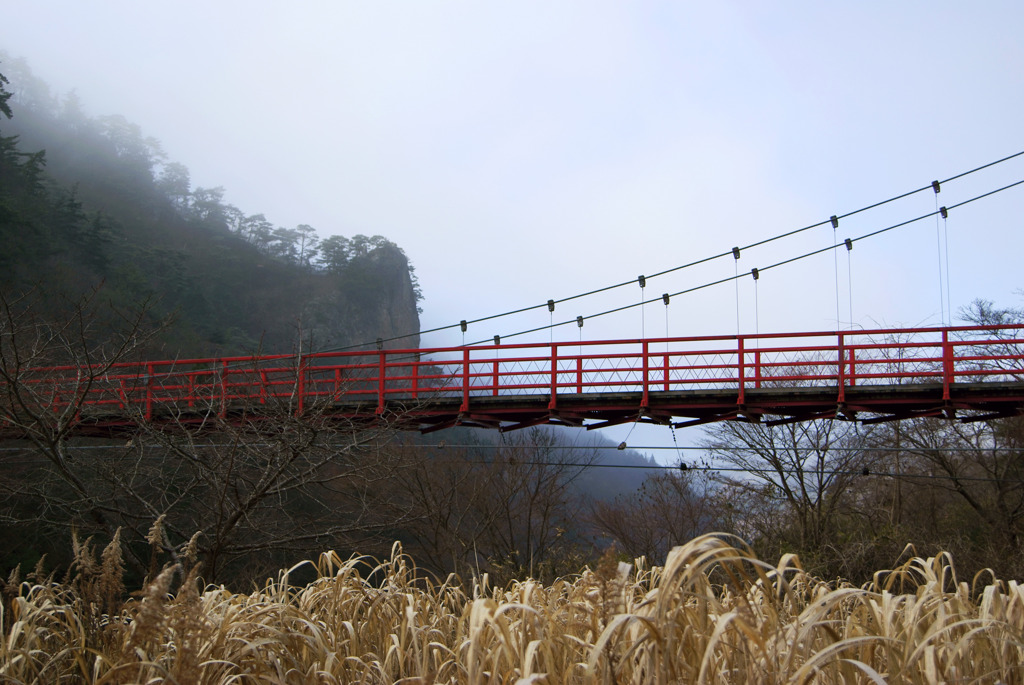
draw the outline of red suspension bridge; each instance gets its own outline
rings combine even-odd
[[[425,432],[461,425],[508,430],[543,424],[597,428],[636,421],[682,427],[727,420],[772,424],[827,418],[873,422],[932,416],[968,421],[1015,416],[1024,408],[1024,325],[863,330],[514,344],[475,345],[429,349],[390,349],[126,363],[92,366],[5,369],[0,385],[0,437],[17,437],[46,415],[80,435],[106,435],[132,431],[141,421],[201,426],[215,420],[247,421],[287,413],[360,423],[384,422]],[[647,276],[545,303],[550,313],[558,304],[638,283],[642,293],[647,280],[720,259],[737,261],[748,251],[819,228],[832,229],[832,243],[749,271],[756,284],[760,273],[840,249],[851,252],[853,245],[930,218],[945,222],[949,212],[1024,185],[1023,179],[938,208],[938,194],[948,184],[1024,156],[1023,151],[853,211]],[[841,220],[929,191],[936,197],[936,210],[840,242],[835,232]],[[675,297],[742,278],[737,265],[734,275],[660,296],[666,306]],[[459,323],[461,327],[545,307],[540,304]],[[575,323],[658,301],[642,301],[577,319]],[[839,322],[837,265],[836,318]],[[942,307],[948,306],[948,281]]]
[[[121,363],[102,369],[72,366],[31,369],[17,380],[32,407],[68,414],[78,435],[108,435],[129,432],[141,421],[200,424],[214,419],[244,421],[286,411],[360,423],[388,421],[398,427],[426,432],[461,425],[508,430],[543,424],[597,428],[636,421],[682,427],[729,420],[775,424],[831,417],[868,423],[932,415],[967,421],[1016,416],[1024,407],[1024,325],[951,327],[467,346],[431,349],[384,350]],[[0,430],[9,437],[18,432],[9,421]]]

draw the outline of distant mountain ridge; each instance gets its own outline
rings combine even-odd
[[[386,343],[389,348],[418,348],[420,292],[413,269],[401,248],[383,236],[320,237],[311,226],[276,227],[261,214],[249,214],[223,201],[224,188],[192,188],[186,166],[167,160],[158,141],[121,116],[87,117],[74,93],[58,98],[25,64],[0,53],[0,72],[8,78],[10,120],[0,114],[0,263],[0,279],[6,289],[38,286],[41,290],[72,295],[104,282],[103,295],[122,305],[151,298],[156,316],[174,312],[174,322],[161,338],[168,354],[183,356],[238,355],[256,351],[289,352],[298,344],[315,349],[335,349],[397,338]]]

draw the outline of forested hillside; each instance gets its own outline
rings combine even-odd
[[[124,538],[134,575],[145,574],[147,561],[137,550],[141,540],[156,539],[169,550],[191,540],[209,578],[255,580],[294,554],[312,554],[329,547],[383,555],[399,539],[436,573],[488,571],[503,579],[526,570],[545,576],[573,572],[608,540],[590,528],[578,512],[638,488],[652,464],[635,452],[608,450],[608,440],[539,429],[504,437],[459,428],[430,438],[399,433],[387,425],[347,425],[330,415],[330,407],[262,406],[253,421],[217,411],[205,425],[149,423],[130,441],[71,438],[75,409],[54,413],[36,394],[32,370],[59,363],[97,367],[135,356],[197,356],[289,351],[298,343],[320,350],[362,344],[417,347],[419,289],[404,251],[383,236],[321,237],[310,225],[284,228],[225,203],[223,188],[193,188],[185,165],[167,160],[158,142],[121,116],[89,117],[73,95],[57,96],[22,63],[2,60],[0,69],[9,79],[0,92],[0,297],[0,426],[18,426],[24,439],[7,442],[0,456],[0,537],[14,541],[0,552],[0,571],[35,565],[45,554],[54,567],[70,563],[71,531]],[[592,466],[610,462],[640,468],[622,472]]]
[[[186,165],[168,159],[157,140],[120,115],[88,116],[75,93],[57,95],[24,64],[0,53],[0,72],[8,78],[6,108],[0,122],[0,279],[21,289],[34,286],[46,297],[75,296],[103,282],[103,297],[122,307],[150,300],[153,322],[172,314],[170,326],[158,336],[166,354],[181,356],[240,354],[255,350],[290,351],[297,342],[317,348],[336,348],[404,336],[388,343],[389,347],[418,347],[418,301],[421,297],[411,265],[401,249],[383,236],[338,236],[346,227],[328,227],[334,235],[323,237],[309,225],[277,227],[261,215],[225,203],[223,187],[192,187]]]

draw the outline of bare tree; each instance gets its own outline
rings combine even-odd
[[[629,496],[618,496],[611,502],[599,501],[592,504],[590,511],[590,520],[598,531],[613,538],[620,549],[634,557],[644,556],[654,563],[661,563],[671,549],[705,533],[720,530],[723,523],[720,516],[721,503],[709,473],[704,470],[688,470],[678,468],[647,477],[637,493]]]
[[[837,419],[771,426],[764,424],[720,424],[709,430],[706,445],[717,460],[743,474],[723,481],[731,491],[728,499],[743,504],[733,509],[732,523],[754,538],[814,555],[833,571],[851,576],[893,561],[909,542],[933,553],[943,549],[956,552],[963,567],[974,571],[989,565],[1008,575],[1021,572],[1018,560],[1024,535],[1024,421],[1019,417],[996,418],[951,414],[946,418],[920,418],[878,422],[865,429]],[[964,337],[986,347],[985,359],[976,362],[978,377],[1004,373],[1007,380],[1021,378],[1013,360],[1019,358],[1021,335],[1005,327],[1024,322],[1024,312],[979,301],[961,312],[962,319],[979,326],[1004,327],[964,332]],[[959,374],[973,371],[964,361],[956,366]]]
[[[1008,573],[1019,573],[1023,567],[1017,560],[1024,545],[1024,417],[991,418],[967,415],[952,419],[922,418],[890,426],[879,433],[878,442],[894,450],[893,465],[899,472],[902,488],[912,490],[915,506],[926,498],[942,500],[943,505],[923,523],[930,526],[929,537],[942,540],[946,546],[962,548],[979,559]],[[995,359],[975,362],[979,371],[991,379],[993,373],[1006,374],[1007,379],[1020,379],[1022,371],[1016,361],[1021,354],[1020,331],[1011,327],[1024,323],[1024,310],[1017,308],[1001,308],[988,301],[978,300],[960,311],[960,319],[977,326],[1002,327],[968,332],[964,336],[986,346],[986,356]],[[961,373],[971,368],[957,368]],[[958,536],[967,538],[963,540],[952,540]]]
[[[578,552],[584,547],[578,514],[583,507],[572,484],[597,457],[593,451],[560,443],[550,430],[532,429],[508,436],[499,444],[475,450],[468,448],[434,448],[411,444],[403,448],[402,466],[388,486],[390,509],[407,519],[402,531],[417,558],[436,571],[466,574],[481,571],[503,578],[523,574],[546,578],[577,570]]]
[[[852,485],[872,463],[874,457],[865,431],[859,429],[856,424],[836,419],[819,420],[781,424],[721,422],[706,430],[707,437],[704,443],[715,462],[735,470],[720,476],[722,482],[739,491],[763,497],[776,504],[779,512],[791,523],[791,544],[802,550],[820,549],[835,534],[838,518],[847,502]]]
[[[287,554],[341,546],[352,550],[399,523],[381,518],[374,509],[380,482],[391,469],[386,444],[394,433],[385,417],[360,425],[337,414],[329,396],[313,402],[296,386],[299,373],[290,374],[292,385],[277,385],[276,392],[252,398],[241,393],[230,401],[194,390],[185,401],[162,403],[159,412],[147,416],[147,408],[122,394],[121,401],[98,408],[89,401],[117,396],[116,364],[133,359],[152,338],[145,308],[130,311],[104,310],[95,294],[71,305],[67,316],[55,323],[39,315],[42,305],[30,296],[2,296],[0,311],[0,431],[27,447],[0,455],[12,467],[4,469],[7,524],[25,523],[34,534],[74,527],[86,534],[101,532],[110,537],[121,527],[127,540],[142,540],[159,519],[159,542],[170,555],[191,541],[202,559],[207,580],[256,575],[277,568]],[[118,441],[76,438],[98,411],[121,413],[125,434]],[[146,554],[128,545],[137,569],[147,566]],[[181,383],[180,377],[169,376],[168,383]]]
[[[133,309],[119,309],[103,302],[99,288],[76,300],[45,300],[38,290],[12,294],[0,291],[0,431],[7,437],[26,441],[45,464],[48,476],[73,493],[74,505],[64,509],[59,501],[48,502],[48,507],[67,515],[73,513],[87,517],[113,535],[115,526],[108,518],[109,510],[81,472],[71,450],[72,434],[88,412],[86,405],[90,395],[105,385],[105,380],[117,363],[127,362],[149,346],[160,326],[153,326],[147,302]],[[45,318],[41,312],[55,306],[63,315]]]
[[[1016,573],[1021,570],[1019,564],[1010,569],[1002,562],[1018,556],[1024,544],[1024,418],[1009,418],[989,421],[965,422],[934,418],[923,418],[903,422],[886,430],[878,442],[894,445],[898,437],[902,499],[910,501],[911,509],[920,509],[923,503],[934,498],[941,502],[923,522],[904,512],[902,522],[911,524],[929,539],[941,541],[944,546],[963,548],[965,541],[953,540],[957,535],[969,535],[967,547],[973,547],[975,556],[989,558],[988,564]]]
[[[384,419],[364,425],[336,415],[328,401],[305,405],[299,413],[293,396],[259,408],[235,406],[230,413],[206,410],[203,422],[195,424],[192,411],[156,421],[140,421],[140,429],[121,461],[97,465],[96,476],[115,500],[119,520],[138,534],[155,518],[164,517],[165,545],[170,551],[195,537],[194,544],[204,565],[203,572],[208,579],[227,577],[259,577],[300,554],[316,553],[328,548],[366,551],[384,531],[392,530],[401,521],[381,518],[375,506],[380,484],[394,466],[387,447],[395,432]]]

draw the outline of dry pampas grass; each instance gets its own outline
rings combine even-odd
[[[796,558],[787,554],[775,565],[759,560],[736,539],[711,534],[671,551],[663,567],[632,566],[607,555],[592,571],[547,585],[528,579],[492,589],[483,577],[466,588],[453,577],[441,582],[422,576],[396,546],[391,559],[377,563],[324,553],[314,565],[317,578],[304,586],[290,583],[297,566],[247,595],[200,585],[195,568],[168,567],[153,577],[142,592],[114,608],[110,594],[120,581],[119,557],[112,542],[98,564],[85,561],[90,544],[76,542],[80,578],[56,582],[37,573],[24,582],[13,576],[6,582],[0,649],[0,682],[175,683],[812,683],[1024,683],[1024,593],[1016,581],[959,582],[947,556],[911,559],[895,570],[880,573],[864,588],[827,583],[803,573]]]

